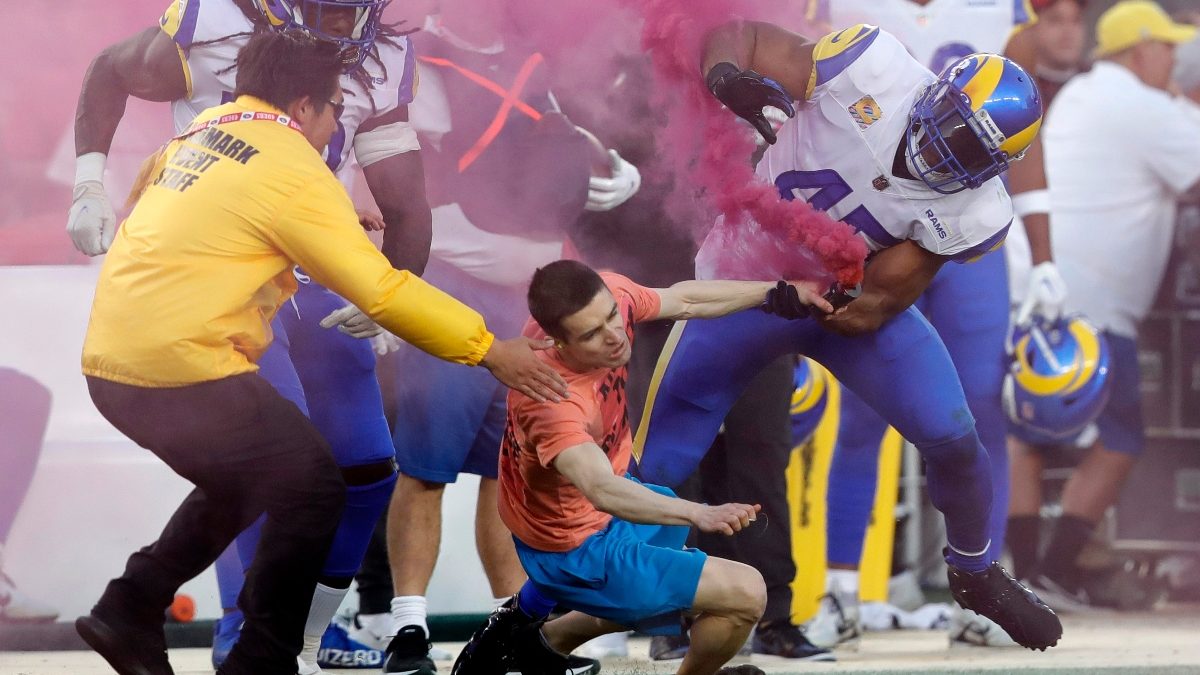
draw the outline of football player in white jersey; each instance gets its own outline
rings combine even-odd
[[[991,469],[951,358],[931,324],[913,305],[947,261],[964,262],[987,254],[1003,241],[1014,213],[999,174],[1035,139],[1041,120],[1040,100],[1030,77],[1017,65],[996,55],[978,54],[959,60],[938,78],[909,55],[897,38],[871,25],[857,25],[813,42],[771,25],[747,22],[725,26],[708,37],[703,65],[710,91],[732,111],[750,121],[770,142],[776,139],[761,110],[768,105],[795,112],[756,168],[759,177],[776,185],[783,199],[802,198],[855,228],[871,250],[861,293],[832,315],[789,321],[757,311],[679,328],[678,341],[659,363],[646,422],[636,441],[642,478],[671,486],[690,474],[710,444],[728,407],[758,369],[781,353],[800,352],[815,359],[917,446],[927,463],[931,500],[946,517],[950,585],[959,603],[995,620],[1019,643],[1035,650],[1056,644],[1062,628],[1056,616],[995,562],[996,551],[988,545],[992,497]],[[710,236],[699,259],[720,259]],[[954,319],[957,308],[945,308]]]
[[[971,265],[943,267],[918,303],[945,343],[957,370],[992,468],[993,508],[989,532],[996,552],[1004,548],[1009,479],[1005,437],[1007,426],[1000,399],[1004,370],[1003,353],[1008,322],[1008,281],[1005,256],[996,254]],[[876,485],[878,464],[875,460],[886,426],[882,419],[856,395],[843,396],[838,438],[829,477],[827,553],[829,571],[826,582],[828,592],[809,630],[810,638],[824,647],[857,636],[857,573]],[[961,57],[978,52],[1001,53],[1013,31],[1032,21],[1032,8],[1027,0],[821,0],[815,14],[837,26],[866,22],[879,25],[895,35],[915,59],[937,74]],[[1049,254],[1049,232],[1044,213],[1039,213],[1037,186],[1027,185],[1031,167],[1041,163],[1040,141],[1035,139],[1030,153],[1034,159],[1015,165],[1014,173],[1023,172],[1013,204],[1030,236],[1017,232],[1024,269],[1029,269],[1030,248],[1025,242],[1032,242],[1036,267],[1028,311],[1061,311],[1065,291]],[[970,613],[955,611],[950,628],[951,641],[998,646],[1013,643],[993,624]]]
[[[92,256],[105,252],[115,233],[116,221],[103,184],[105,157],[129,96],[172,103],[176,127],[189,124],[198,111],[222,103],[234,88],[237,53],[255,31],[297,28],[340,45],[345,67],[338,128],[326,151],[327,164],[344,179],[348,174],[352,149],[384,221],[383,252],[396,268],[422,273],[428,258],[431,228],[418,143],[406,112],[415,87],[415,58],[407,38],[383,27],[381,14],[388,0],[172,0],[159,24],[104,50],[93,63],[85,79],[76,117],[77,181],[67,229],[79,250]],[[297,267],[298,293],[272,323],[275,340],[260,362],[260,374],[310,416],[332,448],[348,488],[345,513],[313,599],[301,659],[301,675],[320,672],[315,663],[320,640],[357,571],[376,522],[389,501],[396,478],[394,451],[374,373],[375,358],[368,337],[378,337],[382,330],[340,297],[313,283]],[[508,385],[535,375],[530,368],[537,358],[524,347],[510,350],[519,356],[492,372]],[[214,663],[220,663],[235,640],[242,619],[235,609],[222,618],[214,644]],[[241,574],[219,575],[224,607],[231,609],[240,590]],[[256,525],[237,539],[242,566],[249,566],[258,540]],[[536,393],[549,399],[555,393],[546,388]]]

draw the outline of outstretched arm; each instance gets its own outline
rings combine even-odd
[[[158,27],[151,27],[124,41],[108,47],[97,56],[86,73],[77,107],[75,128],[77,168],[72,207],[69,215],[68,231],[77,249],[88,255],[98,255],[105,252],[111,243],[117,227],[116,218],[103,184],[106,157],[130,96],[155,101],[171,101],[188,95],[187,77],[178,49],[170,37]]]
[[[666,289],[655,289],[661,300],[660,319],[680,320],[698,318],[715,318],[746,309],[762,306],[767,300],[768,293],[776,290],[776,282],[766,282],[717,280],[707,281],[690,280],[677,283]],[[791,282],[791,286],[795,288],[798,304],[816,308],[822,312],[833,312],[833,307],[821,295],[821,291],[815,282]]]
[[[879,252],[866,268],[861,295],[834,313],[817,318],[827,330],[846,335],[864,334],[877,330],[882,324],[906,309],[924,292],[947,258],[928,251],[909,240]]]

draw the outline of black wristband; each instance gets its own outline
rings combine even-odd
[[[734,64],[729,62],[720,62],[713,66],[708,72],[705,78],[705,83],[710,92],[717,96],[716,89],[722,79],[731,74],[735,74],[741,72],[740,68]]]

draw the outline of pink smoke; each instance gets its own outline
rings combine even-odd
[[[774,187],[756,178],[748,159],[754,151],[753,139],[733,114],[722,108],[704,87],[699,71],[703,39],[714,28],[755,9],[749,6],[739,7],[737,0],[622,0],[643,18],[642,48],[651,58],[660,102],[667,107],[669,121],[660,146],[678,176],[687,176],[722,217],[713,234],[725,243],[717,270],[724,277],[763,279],[788,278],[834,278],[844,285],[856,285],[862,278],[866,247],[851,228],[810,207],[805,202],[782,200]]]

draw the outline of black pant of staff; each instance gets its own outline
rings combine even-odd
[[[84,639],[122,673],[171,674],[163,634],[164,613],[179,587],[211,565],[237,534],[266,512],[260,544],[238,603],[246,618],[238,643],[218,672],[222,675],[293,675],[314,588],[329,551],[344,506],[345,486],[327,443],[300,410],[254,373],[176,388],[151,388],[125,385],[89,376],[88,385],[93,401],[104,417],[125,435],[163,460],[170,468],[196,486],[171,517],[157,541],[130,556],[124,574],[111,582],[89,616],[81,617],[76,625]]]

